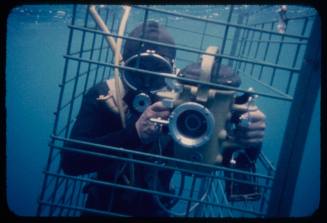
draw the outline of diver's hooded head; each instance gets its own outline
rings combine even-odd
[[[165,28],[154,21],[148,21],[147,23],[143,23],[134,28],[130,33],[128,37],[138,38],[147,40],[154,41],[166,44],[175,45],[175,41],[170,34]],[[156,44],[152,43],[145,43],[140,41],[128,39],[126,41],[123,53],[123,57],[124,61],[135,55],[139,53],[145,52],[148,50],[154,50],[158,54],[162,56],[171,61],[175,59],[176,54],[176,50],[174,47],[160,46]]]
[[[174,72],[174,62],[176,54],[175,43],[174,39],[166,29],[154,21],[149,21],[145,23],[142,23],[136,27],[129,33],[129,37],[141,39],[142,40],[127,39],[124,46],[123,55],[122,55],[126,68],[135,68],[153,72],[172,73]],[[125,101],[129,104],[133,101],[135,96],[141,93],[144,93],[150,97],[152,102],[156,101],[155,92],[159,91],[166,86],[165,79],[162,77],[147,74],[146,72],[132,71],[127,69],[122,71],[122,80],[126,92]],[[172,47],[159,45],[157,43],[162,44],[160,43],[172,45]],[[150,44],[141,40],[151,41]]]

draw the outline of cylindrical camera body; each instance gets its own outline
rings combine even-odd
[[[207,92],[208,96],[206,101],[197,100],[198,87],[190,86],[189,85],[179,97],[179,105],[173,110],[169,125],[170,133],[174,140],[175,141],[174,146],[175,157],[190,161],[199,162],[209,164],[221,164],[223,159],[222,156],[222,143],[226,138],[227,134],[226,129],[226,124],[230,117],[230,112],[234,102],[234,91],[218,90],[208,89]],[[207,170],[210,171],[210,168],[201,168],[197,165],[191,165],[178,163],[179,167],[203,171]]]

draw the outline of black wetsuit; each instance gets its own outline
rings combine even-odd
[[[126,128],[122,128],[119,114],[112,112],[104,102],[96,100],[100,95],[106,95],[109,89],[105,81],[90,89],[84,97],[82,103],[77,119],[72,129],[70,138],[84,141],[146,152],[152,152],[153,145],[143,145],[138,137],[135,126],[138,115],[131,113],[127,114]],[[83,189],[89,195],[86,204],[86,208],[108,211],[110,197],[114,196],[110,211],[134,216],[167,216],[157,204],[154,200],[152,195],[131,190],[115,189],[112,194],[113,187],[90,184]],[[71,175],[80,175],[93,172],[97,172],[97,179],[103,181],[114,182],[115,174],[122,165],[122,161],[118,161],[113,159],[107,159],[75,152],[62,151],[61,158],[61,165],[65,173]],[[149,185],[147,178],[153,167],[139,164],[135,164],[135,186],[147,189]],[[173,172],[169,170],[165,170],[160,172],[159,178],[161,182],[161,191],[169,192],[169,185]],[[66,146],[95,151],[101,151],[95,148],[72,143],[66,143]],[[172,141],[168,142],[163,150],[163,155],[172,156]],[[256,150],[251,150],[249,154],[252,160],[256,160],[260,149]],[[253,189],[247,186],[241,185],[240,192],[251,193]],[[248,163],[243,161],[241,156],[239,169],[248,169]],[[224,154],[224,165],[228,165],[230,154]],[[125,184],[120,178],[117,183]],[[122,155],[118,153],[108,152],[109,154]],[[229,192],[227,187],[227,197]],[[134,157],[141,159],[141,157]]]
[[[150,152],[152,145],[143,145],[138,137],[135,126],[138,115],[134,114],[127,115],[126,128],[122,128],[119,114],[112,112],[104,102],[96,100],[100,95],[106,95],[109,89],[106,82],[101,82],[89,90],[83,99],[81,107],[75,123],[71,132],[70,138],[94,143],[101,144],[146,152]],[[114,198],[112,202],[112,212],[120,213],[135,216],[160,216],[165,215],[156,204],[151,195],[130,190],[116,189],[111,194],[112,187],[104,186],[93,184],[89,184],[83,189],[89,195],[86,204],[86,208],[102,210],[107,211],[110,199],[114,193]],[[63,151],[61,155],[61,165],[65,173],[71,175],[79,175],[93,172],[97,172],[97,179],[103,181],[114,182],[115,173],[120,170],[123,162],[121,161],[93,156],[80,153]],[[139,164],[135,164],[135,186],[145,188],[149,187],[146,181],[148,170],[153,167]],[[159,177],[162,183],[163,191],[169,192],[169,183],[172,175],[171,171],[165,170],[160,173]],[[99,151],[101,150],[72,143],[66,143],[67,146],[94,151]],[[163,155],[170,156],[172,151],[172,147],[169,142],[163,151]],[[125,184],[120,177],[117,182]],[[124,156],[118,153],[107,152],[111,154]]]

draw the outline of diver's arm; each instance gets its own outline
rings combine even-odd
[[[73,175],[77,175],[84,174],[97,171],[101,169],[113,160],[107,159],[92,155],[69,151],[62,151],[62,155],[61,164],[63,169],[66,174]],[[100,137],[91,137],[80,135],[71,136],[72,140],[73,139],[84,141],[92,143],[127,148],[138,148],[138,139],[134,139],[137,134],[134,126],[127,126],[126,128],[116,132],[112,132]],[[100,153],[116,155],[120,155],[121,153],[105,150],[100,148],[88,146],[70,142],[65,144],[66,147],[70,147]]]
[[[243,200],[245,199],[254,200],[258,200],[261,196],[257,185],[237,182],[233,179],[241,180],[253,183],[256,182],[256,176],[243,174],[233,173],[231,170],[236,169],[246,171],[250,173],[256,173],[256,162],[261,151],[265,127],[265,115],[259,110],[248,112],[239,117],[237,114],[232,118],[236,124],[236,128],[233,135],[235,139],[241,146],[241,148],[233,148],[225,150],[224,156],[223,165],[232,169],[230,170],[224,170],[224,176],[226,177],[225,188],[226,196],[229,201]],[[247,124],[241,122],[242,119],[248,119]]]
[[[71,132],[70,138],[87,142],[125,148],[138,148],[141,144],[135,127],[135,123],[132,123],[125,128],[115,128],[119,131],[110,131],[103,134],[101,129],[105,124],[103,115],[108,120],[113,121],[109,124],[115,125],[119,125],[119,116],[111,112],[104,110],[96,99],[99,94],[95,89],[91,89],[84,97],[79,114]],[[113,160],[102,158],[98,156],[63,150],[61,154],[61,165],[65,173],[71,175],[78,175],[96,171],[108,165]],[[86,150],[88,151],[104,153],[105,150],[105,149],[98,148],[70,142],[65,143],[65,147],[69,147]],[[108,154],[120,155],[111,151],[112,152],[105,152]]]

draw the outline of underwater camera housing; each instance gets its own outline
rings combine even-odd
[[[232,111],[243,113],[249,110],[257,110],[256,106],[251,103],[248,99],[242,104],[235,104],[234,101],[236,94],[234,90],[216,89],[209,88],[207,85],[198,85],[186,83],[178,83],[176,89],[171,92],[157,92],[166,106],[173,109],[168,120],[156,119],[150,119],[155,123],[168,125],[170,135],[174,141],[174,154],[176,158],[208,164],[213,164],[222,165],[224,151],[228,148],[240,148],[243,147],[228,136],[228,124],[232,115]],[[204,54],[201,61],[201,69],[199,81],[210,82],[212,74],[215,72],[216,56]],[[209,168],[200,167],[195,165],[181,164],[176,164],[181,167],[205,171],[210,171]],[[214,54],[218,54],[218,47],[210,46],[206,49],[206,53]]]

